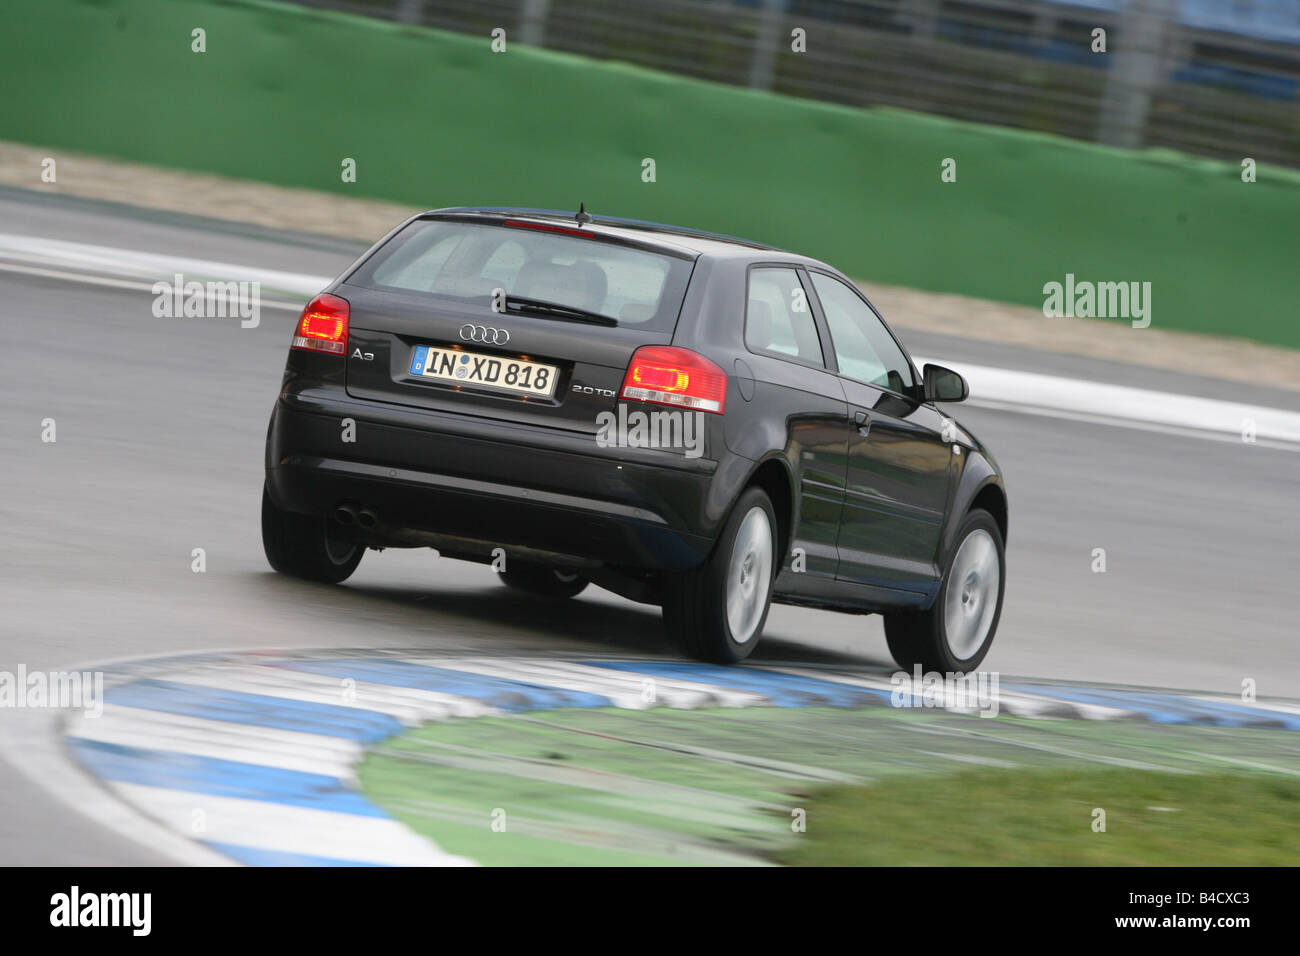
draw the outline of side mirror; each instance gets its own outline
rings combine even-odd
[[[966,380],[958,373],[938,365],[926,364],[923,369],[923,391],[925,400],[935,402],[960,402],[965,400],[970,393]]]

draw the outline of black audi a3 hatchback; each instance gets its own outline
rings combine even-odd
[[[530,209],[454,208],[416,215],[375,245],[301,312],[268,431],[261,529],[268,561],[277,571],[334,584],[349,577],[368,548],[429,547],[448,557],[494,564],[506,586],[554,598],[574,597],[590,582],[634,600],[661,605],[669,636],[690,656],[727,663],[747,657],[760,637],[771,602],[883,615],[889,649],[900,666],[952,672],[970,671],[985,657],[996,630],[1004,591],[1008,504],[999,467],[981,444],[935,405],[967,397],[964,378],[937,365],[919,371],[874,307],[847,277],[818,260],[734,238],[638,221]]]

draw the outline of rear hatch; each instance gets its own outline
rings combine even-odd
[[[595,434],[599,412],[614,410],[624,373],[637,347],[670,343],[693,266],[691,256],[609,237],[578,226],[520,219],[442,217],[416,220],[373,253],[333,291],[351,303],[346,384],[349,395],[440,411],[506,420]]]

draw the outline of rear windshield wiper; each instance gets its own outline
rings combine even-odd
[[[597,313],[570,306],[534,299],[508,295],[505,300],[505,309],[519,312],[549,316],[566,320],[577,321],[611,327],[618,327],[617,320]]]

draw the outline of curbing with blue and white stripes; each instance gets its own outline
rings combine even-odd
[[[109,673],[102,717],[62,714],[58,732],[66,753],[117,801],[180,838],[236,863],[251,865],[472,865],[411,831],[368,800],[356,786],[355,771],[367,748],[429,721],[565,708],[847,707],[891,706],[898,686],[880,669],[802,666],[721,667],[667,660],[568,660],[480,657],[433,658],[371,651],[352,655],[341,652],[209,655],[137,662]],[[1009,680],[998,687],[999,712],[1027,718],[1132,719],[1164,723],[1300,730],[1300,707],[1282,703],[1246,704],[1227,697]]]

